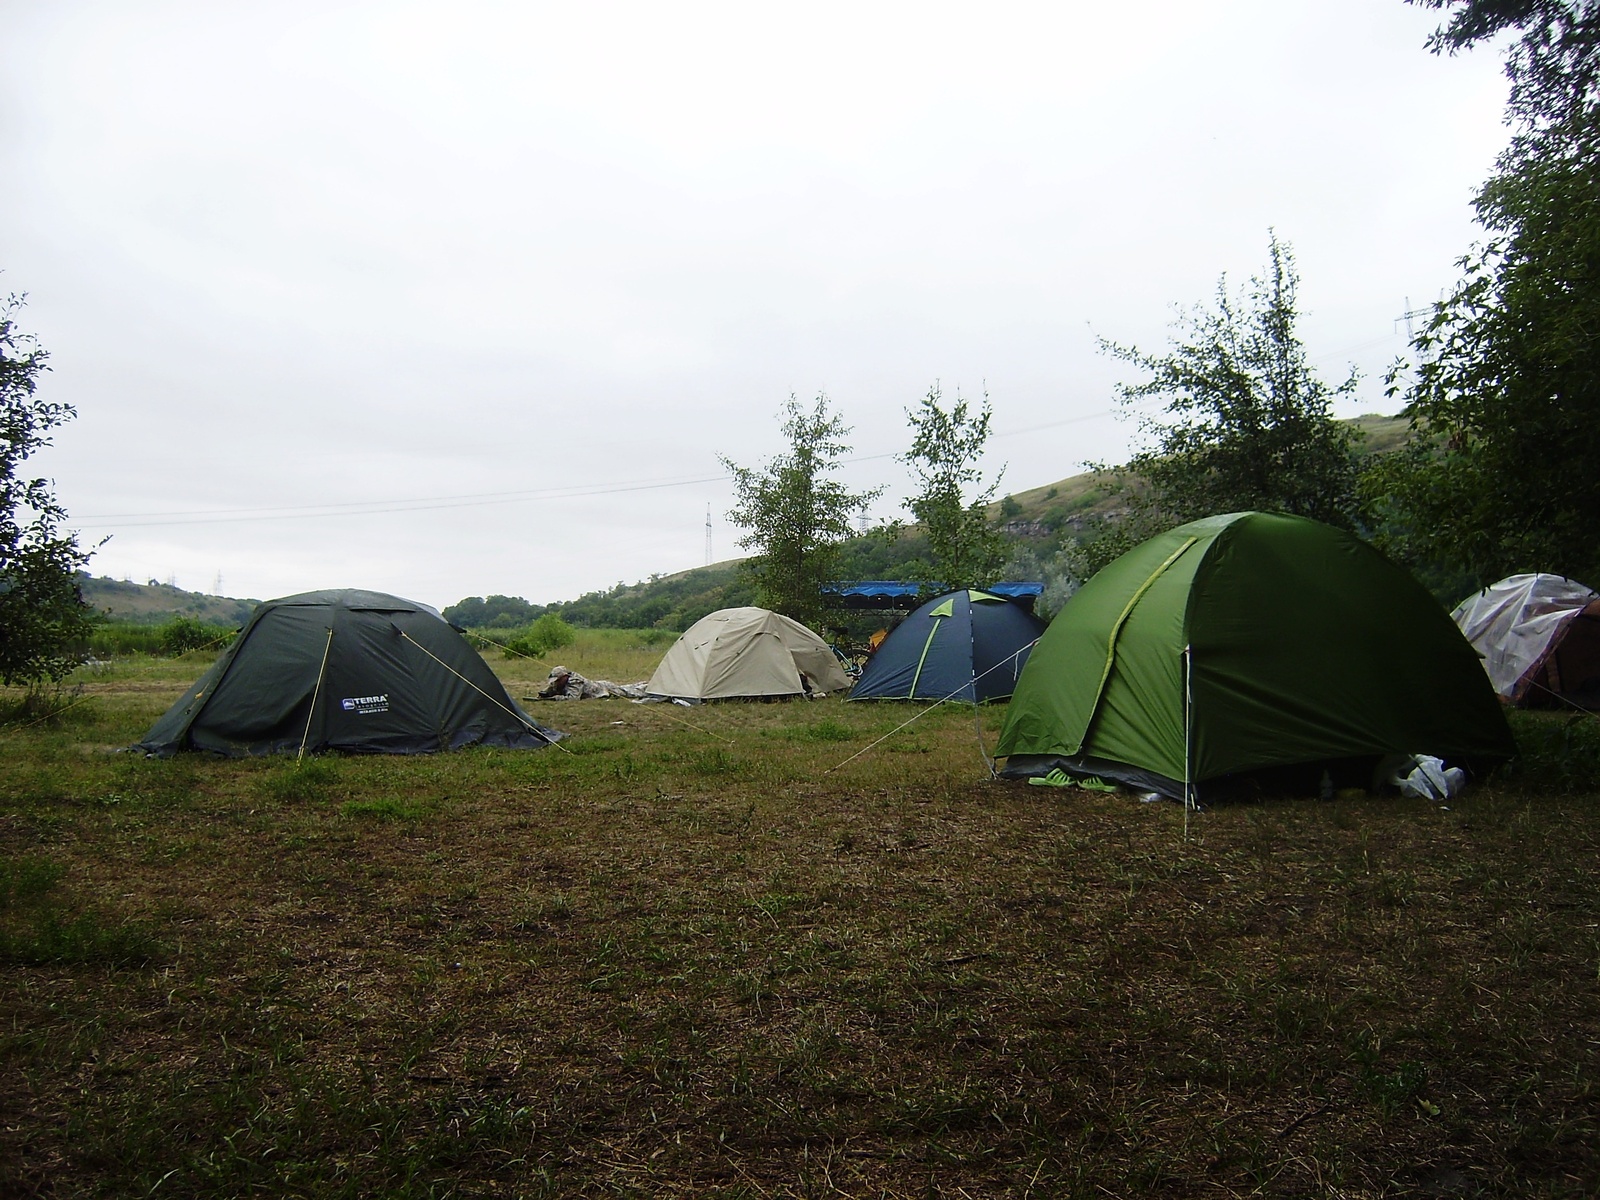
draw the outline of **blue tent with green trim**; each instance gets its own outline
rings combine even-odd
[[[882,643],[851,690],[850,699],[953,700],[976,702],[1010,697],[1032,646],[1046,626],[1016,602],[984,591],[960,590],[937,597],[913,611]]]

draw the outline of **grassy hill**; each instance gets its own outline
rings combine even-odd
[[[1056,531],[1065,526],[1080,528],[1092,518],[1103,518],[1115,512],[1117,503],[1114,497],[1106,494],[1094,472],[1085,472],[1043,486],[1012,494],[991,506],[991,517],[1013,534],[1027,536]],[[1409,426],[1406,417],[1368,414],[1347,422],[1361,435],[1357,448],[1359,454],[1368,457],[1393,451],[1404,442]]]
[[[537,612],[553,611],[575,625],[593,628],[662,628],[680,630],[717,608],[755,602],[752,591],[738,573],[738,559],[586,594],[578,599],[536,608]],[[1086,472],[1006,496],[989,506],[990,517],[1011,539],[1016,553],[1008,575],[1012,578],[1041,579],[1061,570],[1057,557],[1070,540],[1117,516],[1119,501],[1093,472]],[[913,526],[892,541],[877,533],[846,541],[840,577],[847,579],[900,578],[902,565],[926,556],[926,541]],[[1358,449],[1365,455],[1387,453],[1402,444],[1408,427],[1406,418],[1368,414],[1349,422],[1363,435]]]
[[[79,586],[85,601],[98,612],[119,623],[161,625],[176,616],[185,616],[212,625],[238,625],[243,623],[259,602],[252,599],[237,599],[191,592],[169,585],[155,582],[140,584],[80,573]]]

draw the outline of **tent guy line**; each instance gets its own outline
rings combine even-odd
[[[527,726],[530,731],[543,738],[548,743],[571,755],[572,751],[547,734],[543,728],[512,707],[505,704],[476,683],[464,675],[420,643],[408,633],[402,630],[401,636],[450,673],[494,704]],[[332,632],[330,628],[330,644]]]
[[[838,763],[822,772],[823,778],[865,754],[944,704],[955,699],[965,687],[993,671],[999,669],[1034,647],[1038,641],[1036,637],[1033,642],[992,666],[970,681],[917,712],[912,717]],[[986,760],[991,762],[991,773],[993,772],[992,761],[983,745],[980,733],[979,744]]]

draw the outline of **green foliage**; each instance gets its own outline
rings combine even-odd
[[[854,740],[858,736],[857,731],[837,720],[828,718],[802,726],[798,726],[788,731],[788,736],[795,741],[826,743],[834,743]]]
[[[25,299],[13,295],[0,304],[0,684],[34,684],[61,679],[79,663],[81,646],[91,630],[92,612],[82,601],[75,573],[90,557],[78,547],[75,535],[59,529],[67,515],[47,479],[19,477],[18,473],[34,452],[51,444],[49,432],[76,415],[71,405],[39,399],[35,394],[38,378],[46,369],[47,355],[32,336],[17,329],[13,318]]]
[[[1332,402],[1355,392],[1357,374],[1331,389],[1314,373],[1296,330],[1298,280],[1291,248],[1272,234],[1267,270],[1234,294],[1223,276],[1212,307],[1197,306],[1180,315],[1168,352],[1155,356],[1102,339],[1101,350],[1146,372],[1147,381],[1117,389],[1124,406],[1160,399],[1166,413],[1139,419],[1147,444],[1121,469],[1096,468],[1127,499],[1129,512],[1121,532],[1108,535],[1095,557],[1106,559],[1161,529],[1212,514],[1249,510],[1287,512],[1346,528],[1354,525],[1356,468],[1351,429],[1332,417]]]
[[[761,470],[739,466],[726,458],[720,460],[732,476],[738,502],[727,517],[747,532],[738,545],[757,551],[744,564],[762,604],[803,623],[819,627],[828,614],[820,586],[837,578],[838,546],[851,535],[851,518],[883,492],[881,488],[854,494],[831,476],[850,447],[843,439],[849,431],[839,415],[830,411],[827,396],[820,394],[808,412],[793,394],[786,404],[782,432],[789,444],[788,451],[769,460]]]
[[[1075,542],[1059,549],[1023,547],[1016,548],[1003,571],[1004,578],[1041,582],[1044,589],[1035,602],[1034,613],[1047,623],[1068,601],[1084,580],[1083,554]]]
[[[161,626],[159,633],[161,648],[165,653],[175,656],[195,650],[215,648],[219,649],[227,644],[235,631],[210,625],[190,617],[178,616]]]
[[[165,652],[160,626],[122,622],[101,621],[96,623],[86,642],[87,653],[94,658],[107,659],[115,656],[137,654],[155,655]]]
[[[1542,570],[1593,579],[1600,570],[1600,481],[1592,467],[1600,458],[1600,338],[1600,67],[1600,8],[1543,0],[1512,4],[1470,0],[1433,36],[1433,49],[1454,51],[1510,28],[1521,33],[1508,52],[1510,143],[1475,200],[1477,218],[1489,237],[1461,260],[1463,278],[1415,340],[1416,373],[1402,390],[1400,364],[1390,375],[1391,393],[1404,392],[1413,426],[1407,451],[1377,463],[1362,486],[1390,549],[1410,559],[1466,571],[1482,583],[1515,571]]]
[[[1509,714],[1518,749],[1518,757],[1501,769],[1497,776],[1525,790],[1547,793],[1600,793],[1600,716],[1588,713],[1561,713],[1515,710]]]
[[[499,595],[485,597],[468,597],[442,610],[443,617],[451,623],[464,628],[487,629],[514,629],[528,624],[542,614],[542,609],[522,598]]]
[[[620,582],[608,590],[587,593],[575,600],[550,605],[547,609],[577,627],[679,632],[716,609],[756,603],[755,589],[735,564],[720,564],[629,584]]]
[[[1354,1040],[1351,1057],[1356,1066],[1356,1084],[1361,1094],[1386,1118],[1394,1118],[1416,1106],[1428,1079],[1427,1067],[1416,1061],[1401,1061],[1391,1072],[1381,1069],[1382,1042],[1367,1031],[1361,1031]]]
[[[212,624],[188,616],[178,616],[161,625],[138,622],[97,620],[82,645],[90,657],[103,659],[136,654],[174,656],[196,650],[220,650],[226,646],[235,632],[234,627]]]
[[[541,616],[524,632],[510,639],[505,646],[510,653],[532,658],[541,658],[554,651],[571,645],[576,640],[576,634],[572,626],[556,614],[547,612]]]
[[[340,808],[341,815],[351,819],[371,819],[381,821],[417,821],[425,815],[428,807],[412,799],[396,797],[381,797],[373,799],[346,801]]]
[[[998,479],[967,500],[966,489],[983,481],[978,463],[989,436],[992,410],[986,393],[979,411],[973,412],[959,393],[947,409],[937,382],[907,416],[913,435],[911,449],[899,459],[909,467],[921,490],[907,504],[927,535],[929,558],[919,581],[936,590],[981,586],[995,582],[1009,552],[1005,536],[990,525],[986,509],[998,488]]]

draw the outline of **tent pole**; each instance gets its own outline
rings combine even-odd
[[[1192,684],[1192,645],[1186,645],[1183,652],[1185,684],[1184,705],[1185,766],[1184,771],[1184,816],[1183,839],[1186,843],[1189,839],[1190,816],[1193,808],[1192,762],[1192,719],[1193,707]]]
[[[330,624],[326,644],[312,698],[302,739],[297,756],[297,764],[302,761],[309,736],[309,731],[315,712],[331,647],[331,642],[334,631]]]

